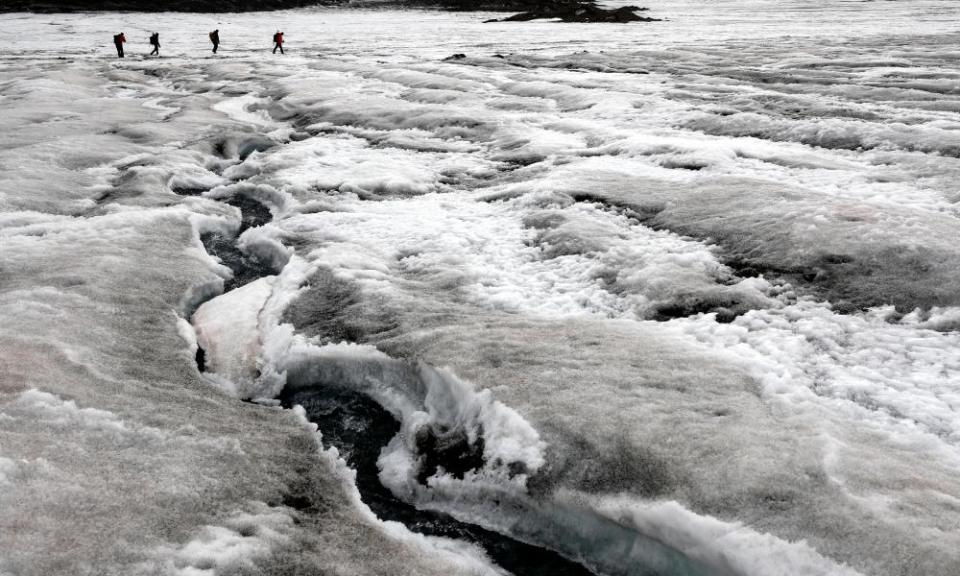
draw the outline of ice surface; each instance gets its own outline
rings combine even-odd
[[[957,220],[960,112],[956,5],[935,0],[865,3],[727,1],[651,3],[668,21],[647,26],[480,23],[484,15],[415,12],[307,10],[255,15],[2,15],[0,23],[0,511],[0,574],[489,573],[496,570],[469,544],[421,537],[375,518],[360,500],[350,472],[298,412],[237,401],[272,398],[284,386],[341,385],[367,393],[402,422],[403,431],[381,455],[381,480],[400,497],[556,550],[600,572],[628,574],[654,565],[660,573],[933,575],[960,573],[960,382]],[[200,238],[211,233],[264,266],[261,277],[220,296],[236,273],[205,250]],[[460,472],[429,465],[424,446],[441,438],[464,442],[483,453],[483,465]],[[131,41],[124,61],[111,57],[110,34],[123,29]],[[270,55],[269,33],[287,31],[289,54]],[[145,58],[151,28],[162,31],[162,58]],[[204,32],[221,28],[221,54],[209,54]],[[255,218],[238,210],[252,202],[264,205]],[[207,373],[195,369],[199,345]]]

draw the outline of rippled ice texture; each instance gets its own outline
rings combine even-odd
[[[366,387],[408,424],[450,417],[488,438],[489,473],[457,479],[439,472],[424,486],[415,483],[402,441],[383,454],[382,478],[400,497],[551,547],[611,574],[634,571],[632,535],[652,537],[725,574],[960,574],[960,220],[960,8],[952,1],[891,2],[649,2],[661,22],[646,25],[480,24],[489,15],[378,11],[305,11],[235,15],[0,15],[0,574],[491,573],[479,551],[451,541],[419,538],[369,515],[336,453],[322,452],[300,413],[240,402],[327,370]],[[270,205],[273,223],[246,231],[237,244],[279,273],[197,306],[221,292],[230,271],[203,252],[199,234],[237,234],[241,214],[219,201],[239,193]],[[420,412],[403,397],[402,378],[419,378],[430,391]],[[525,465],[527,476],[497,478],[492,456]],[[200,375],[193,360],[199,336],[214,374]],[[286,31],[288,55],[269,54],[273,30]],[[123,30],[129,57],[116,60],[110,37]],[[152,30],[161,32],[162,58],[146,59]],[[211,55],[205,32],[220,28],[221,52]]]

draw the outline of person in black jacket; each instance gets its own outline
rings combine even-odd
[[[159,32],[154,32],[150,37],[150,43],[153,47],[153,51],[149,55],[159,55],[159,50],[160,46],[159,39]]]
[[[219,31],[218,29],[209,33],[209,37],[213,45],[213,53],[216,54],[220,42],[219,35]]]

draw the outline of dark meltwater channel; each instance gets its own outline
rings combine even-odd
[[[498,565],[519,576],[588,576],[594,574],[578,563],[569,560],[552,551],[523,543],[477,526],[461,522],[445,514],[417,509],[393,496],[379,481],[377,461],[381,451],[400,430],[400,426],[393,416],[374,401],[361,393],[333,386],[282,393],[280,401],[288,408],[298,404],[303,406],[310,421],[316,423],[321,431],[324,443],[335,446],[348,463],[357,473],[356,483],[363,500],[380,519],[401,522],[412,531],[428,535],[466,540],[480,545]]]
[[[241,224],[236,236],[225,236],[219,233],[213,232],[204,233],[201,237],[201,241],[208,253],[220,259],[221,263],[230,268],[234,276],[224,284],[224,291],[227,292],[265,276],[275,273],[270,264],[240,250],[237,246],[237,237],[249,228],[262,226],[270,221],[272,217],[268,208],[263,204],[243,194],[237,194],[224,202],[241,210]]]
[[[227,236],[217,232],[208,232],[201,234],[200,239],[207,253],[218,258],[222,264],[231,269],[233,277],[224,282],[224,292],[228,292],[274,272],[270,265],[241,251],[237,245],[239,236],[248,229],[268,223],[272,218],[269,208],[260,202],[242,194],[237,194],[223,202],[240,209],[241,213],[241,224],[235,236]],[[195,357],[195,361],[200,372],[204,372],[206,368],[206,351],[198,346]],[[195,189],[187,190],[181,189],[176,192],[185,195],[195,195],[203,191]]]
[[[523,543],[482,528],[458,521],[446,514],[419,510],[393,496],[379,481],[377,461],[381,451],[398,432],[401,426],[385,409],[367,396],[350,390],[325,387],[282,394],[279,399],[287,409],[298,404],[304,407],[309,419],[318,425],[325,443],[335,446],[348,463],[357,473],[356,483],[363,500],[380,519],[400,522],[413,531],[427,535],[467,540],[481,546],[498,565],[517,575],[544,576],[593,576],[592,572],[552,551]],[[242,210],[242,223],[236,236],[229,237],[216,233],[203,234],[200,239],[208,252],[230,268],[234,275],[225,285],[225,293],[274,272],[269,266],[242,252],[237,246],[237,237],[249,228],[260,226],[270,221],[272,215],[264,204],[239,193],[225,202]],[[205,367],[205,350],[198,348],[196,361],[201,372]]]
[[[380,482],[378,460],[382,451],[402,428],[390,412],[361,392],[330,384],[318,384],[309,388],[300,387],[285,391],[278,397],[285,408],[302,405],[309,420],[317,425],[327,446],[334,446],[356,473],[356,485],[363,500],[381,520],[400,522],[412,531],[426,535],[466,541],[480,546],[498,566],[518,576],[590,576],[595,574],[584,566],[549,549],[531,545],[435,511],[421,510],[397,498]],[[614,574],[653,576],[701,576],[710,572],[695,568],[683,555],[656,542],[645,542],[649,553],[641,561],[632,553],[637,547],[637,535],[619,525],[611,526],[594,518],[576,518],[573,524],[588,525],[587,532],[600,536],[599,543],[579,542],[572,548],[588,554],[599,553],[605,571]],[[272,266],[238,248],[238,238],[247,229],[264,225],[271,220],[270,211],[263,203],[243,194],[238,194],[224,201],[241,210],[241,224],[236,234],[205,233],[200,238],[206,250],[231,269],[234,275],[225,285],[225,293],[268,275],[278,273]],[[422,483],[440,467],[457,476],[483,465],[482,441],[469,446],[454,439],[440,439],[430,436],[418,448],[426,458],[418,480]],[[196,361],[201,372],[206,368],[205,350],[198,346]],[[576,539],[578,530],[574,529],[570,536]]]

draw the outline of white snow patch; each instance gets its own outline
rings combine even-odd
[[[729,523],[707,516],[695,514],[674,501],[643,502],[621,497],[599,498],[593,505],[599,513],[619,523],[630,527],[645,535],[670,544],[691,557],[704,561],[709,565],[729,567],[733,573],[745,576],[787,576],[801,574],[808,576],[860,576],[860,572],[826,558],[804,542],[788,542],[754,530],[742,523]]]

